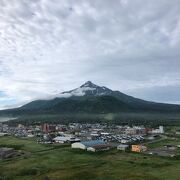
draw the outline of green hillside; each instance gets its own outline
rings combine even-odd
[[[92,153],[81,150],[73,150],[69,147],[65,147],[64,145],[60,145],[56,146],[52,145],[50,146],[37,144],[34,140],[28,140],[20,139],[12,137],[0,137],[0,145],[3,144],[19,145],[21,149],[27,151],[31,153],[28,157],[20,157],[13,159],[5,161],[0,161],[0,178],[10,180],[30,180],[34,179],[43,180],[49,179],[54,180],[59,179],[64,180],[68,179],[69,180],[85,180],[83,179],[90,180],[106,180],[110,179],[115,180],[119,179],[140,180],[179,180],[180,171],[179,173],[180,166],[180,162],[178,158],[171,158],[154,156],[142,154],[123,152],[118,151],[115,149],[105,152]]]

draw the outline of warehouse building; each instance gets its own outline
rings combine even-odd
[[[66,136],[57,136],[57,137],[53,139],[56,143],[69,143],[80,142],[80,139],[74,137]]]
[[[97,146],[103,145],[107,145],[106,144],[104,141],[100,140],[91,140],[91,141],[77,142],[72,144],[71,147],[74,148],[78,149],[82,149],[86,150],[87,148],[92,147],[92,148],[96,146],[97,149]]]
[[[126,151],[129,147],[129,145],[125,144],[121,144],[117,146],[117,150],[119,150]]]
[[[87,151],[97,152],[98,151],[105,151],[110,149],[110,145],[106,144],[98,144],[100,145],[96,145],[89,147],[87,147]]]

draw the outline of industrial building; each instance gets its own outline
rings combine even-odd
[[[77,142],[72,144],[71,147],[74,148],[78,149],[82,149],[86,150],[87,148],[92,147],[92,148],[96,146],[96,147],[102,145],[106,145],[106,143],[104,141],[100,140],[91,140],[91,141]]]
[[[119,150],[126,151],[129,147],[129,145],[125,144],[121,144],[117,146],[118,151]]]
[[[100,144],[98,145],[94,145],[90,147],[87,147],[87,151],[97,152],[98,151],[105,151],[110,149],[110,145],[106,144]]]
[[[57,136],[57,137],[53,139],[56,143],[65,143],[69,142],[72,143],[76,142],[80,142],[80,139],[74,137],[66,136]]]

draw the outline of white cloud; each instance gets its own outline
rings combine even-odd
[[[26,102],[37,98],[41,98],[66,90],[72,89],[86,81],[91,80],[98,84],[107,86],[142,97],[148,98],[147,88],[179,86],[180,82],[179,78],[180,54],[179,48],[180,44],[180,4],[178,0],[146,0],[136,0],[132,1],[128,0],[101,0],[97,1],[49,0],[33,0],[29,1],[23,0],[19,1],[15,0],[8,1],[0,0],[0,91],[5,92],[7,96],[15,100],[17,104]],[[138,88],[141,92],[141,94],[136,93]],[[10,103],[4,103],[3,107]]]

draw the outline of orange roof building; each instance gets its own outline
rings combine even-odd
[[[142,152],[147,151],[147,147],[142,145],[132,145],[131,151],[136,152]]]

